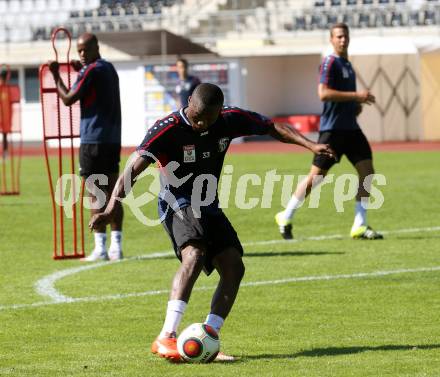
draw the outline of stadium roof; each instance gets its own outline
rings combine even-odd
[[[195,43],[184,37],[177,35],[165,30],[153,30],[149,31],[120,31],[114,32],[96,33],[99,40],[103,43],[113,48],[132,56],[142,57],[146,56],[196,54],[213,54],[213,52],[205,47]]]

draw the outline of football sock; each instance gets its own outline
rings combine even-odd
[[[288,203],[288,204],[286,208],[283,213],[285,220],[289,220],[293,217],[296,210],[302,205],[303,201],[294,196],[292,196]]]
[[[366,210],[363,206],[361,201],[356,201],[355,210],[355,215],[354,222],[352,227],[353,231],[361,226],[363,226],[367,225],[366,214]]]
[[[96,233],[95,231],[94,235],[95,245],[95,249],[96,251],[105,252],[106,250],[106,233]]]
[[[162,330],[159,337],[165,337],[172,333],[176,333],[186,308],[187,303],[181,300],[170,300],[168,303],[166,316]]]
[[[210,326],[216,330],[217,332],[218,333],[223,325],[224,323],[224,319],[221,317],[215,314],[210,313],[206,318],[205,323],[205,324]]]
[[[123,231],[111,231],[111,238],[110,249],[114,251],[119,251],[121,250],[122,232]]]

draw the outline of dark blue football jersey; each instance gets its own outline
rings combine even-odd
[[[356,91],[356,76],[351,64],[347,59],[333,55],[325,57],[320,67],[320,83],[325,84],[330,88],[336,90],[350,92]],[[357,103],[355,101],[341,102],[324,101],[320,122],[320,131],[343,130],[355,130],[359,128],[356,118]]]
[[[201,211],[218,211],[218,201],[217,188],[225,156],[232,139],[242,136],[267,134],[273,124],[271,120],[260,114],[235,107],[224,107],[215,123],[210,126],[206,131],[200,133],[193,130],[184,112],[184,108],[156,122],[148,131],[143,141],[137,149],[140,154],[150,162],[158,162],[161,170],[161,192],[159,196],[159,214],[163,220],[170,207],[175,210],[194,204],[193,202],[194,197],[213,198],[212,202],[202,208]]]
[[[83,67],[79,73],[78,77],[72,88],[72,91],[79,94],[81,111],[80,134],[81,143],[93,144],[100,143],[121,143],[121,111],[119,85],[119,81],[117,73],[112,64],[103,59],[99,59]]]

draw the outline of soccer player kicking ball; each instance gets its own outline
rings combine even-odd
[[[159,161],[162,186],[158,205],[162,223],[172,242],[176,255],[182,262],[173,279],[163,329],[150,348],[153,353],[174,361],[180,360],[176,342],[177,331],[195,283],[202,270],[208,275],[215,269],[221,277],[211,302],[211,308],[205,323],[219,332],[234,303],[245,269],[242,259],[243,249],[236,232],[219,206],[217,188],[225,155],[232,139],[240,136],[256,134],[269,134],[283,142],[302,145],[316,154],[332,155],[331,149],[326,145],[314,143],[304,137],[288,125],[275,125],[267,118],[259,114],[233,107],[223,107],[224,96],[220,88],[214,84],[204,83],[197,86],[189,100],[189,105],[156,122],[149,130],[137,150],[137,155],[119,178],[105,211],[92,217],[89,225],[92,230],[108,224],[121,205],[121,201],[131,189],[137,176],[153,162]],[[229,360],[233,358],[220,353],[218,359]]]
[[[327,174],[330,168],[345,154],[358,173],[359,181],[359,187],[356,197],[355,216],[350,235],[355,239],[383,239],[382,235],[371,228],[367,223],[366,209],[362,202],[362,198],[368,199],[371,182],[367,177],[374,174],[371,148],[356,119],[362,109],[362,104],[370,105],[375,102],[375,97],[368,91],[356,91],[356,75],[348,59],[349,31],[347,24],[339,23],[332,26],[330,32],[330,41],[335,52],[325,58],[320,68],[320,81],[318,89],[319,98],[324,102],[320,125],[319,143],[328,143],[336,153],[336,160],[325,155],[315,155],[312,166],[308,175],[297,187],[285,210],[276,214],[275,219],[283,239],[292,239],[292,219],[296,211],[300,207],[315,185],[321,181]]]

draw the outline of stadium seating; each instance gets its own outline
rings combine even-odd
[[[272,36],[300,31],[324,30],[336,22],[347,22],[351,28],[379,28],[432,26],[440,24],[440,0],[317,0],[313,1],[307,0],[10,0],[0,2],[0,42],[9,41],[49,39],[53,26],[64,25],[73,30],[74,37],[84,31],[140,30],[164,27],[178,34],[184,34],[194,39],[211,39],[238,33]]]
[[[149,25],[165,25],[174,32],[185,34],[195,38],[209,35],[217,37],[231,33],[253,33],[257,35],[284,33],[288,32],[321,30],[326,29],[335,22],[347,22],[351,28],[413,27],[439,24],[440,14],[440,5],[438,0],[419,1],[417,9],[405,0],[317,0],[313,2],[298,0],[235,0],[211,2],[216,4],[205,12],[201,12],[202,4],[208,2],[193,0],[180,1],[174,0],[102,0],[97,8],[74,10],[70,12],[70,22],[84,23],[87,29],[104,31],[111,30],[137,30],[145,28]],[[38,38],[45,34],[40,31],[33,36]],[[151,22],[155,17],[160,17],[159,21]],[[180,30],[176,29],[175,24],[181,24]],[[175,22],[180,18],[183,22]]]
[[[23,41],[33,39],[47,39],[50,35],[50,30],[56,25],[63,24],[69,20],[72,12],[90,11],[98,7],[101,1],[97,0],[10,0],[8,1],[0,1],[0,42],[8,42]],[[48,33],[46,29],[50,29]]]

